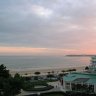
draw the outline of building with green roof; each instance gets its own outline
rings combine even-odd
[[[96,93],[96,71],[95,73],[96,69],[95,71],[96,67],[96,56],[95,56],[93,57],[92,57],[91,61],[91,65],[89,66],[89,70],[86,72],[76,72],[70,73],[67,75],[63,77],[63,89],[66,91],[78,91],[84,92],[88,92],[92,93],[90,92],[94,93],[92,92]]]

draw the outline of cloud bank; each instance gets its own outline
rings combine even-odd
[[[96,54],[95,50],[96,48],[96,0],[6,0],[8,1],[1,0],[0,3],[0,47],[3,51],[2,47],[10,48],[10,47],[14,49],[14,52],[10,50],[8,54],[12,53],[16,54],[16,52],[22,54],[24,53],[20,51],[17,52],[13,47],[17,48],[18,51],[17,47],[22,48],[22,47],[26,48],[26,54],[29,53],[29,49],[32,53],[36,54],[35,53],[37,54],[35,50],[34,52],[29,48],[39,48],[40,52],[45,54],[48,54],[52,52],[52,54],[57,54],[57,49],[59,55],[59,52],[64,54],[77,53],[75,54],[83,53],[90,54],[88,53]],[[50,50],[50,49],[53,51],[45,51],[45,49]],[[44,49],[42,51],[42,48],[46,48]],[[70,50],[71,51],[66,51],[66,50]],[[4,53],[2,50],[2,54],[7,52]],[[37,49],[38,55],[39,53]],[[64,51],[61,50],[64,49]]]

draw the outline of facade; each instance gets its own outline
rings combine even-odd
[[[96,73],[96,56],[93,56],[91,59],[91,63],[89,67],[89,71],[92,73]]]
[[[63,82],[62,86],[63,84],[63,89],[66,91],[74,91],[89,92],[96,93],[96,56],[95,56],[91,58],[91,63],[89,67],[89,71],[85,72],[76,72],[70,73],[67,75],[63,77]]]

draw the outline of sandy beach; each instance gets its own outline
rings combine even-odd
[[[66,70],[65,71],[69,69],[76,69],[78,71],[84,71],[84,70],[86,66],[83,66],[79,67],[75,67],[61,68],[42,68],[44,69],[38,68],[27,70],[21,70],[23,71],[19,70],[10,70],[11,75],[15,76],[13,75],[17,73],[18,73],[23,76],[26,76],[24,75],[29,76],[34,76],[34,73],[38,71],[39,72],[41,73],[39,74],[45,75],[49,73],[47,72],[52,72],[52,71],[57,74],[62,72],[62,70]]]

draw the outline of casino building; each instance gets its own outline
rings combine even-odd
[[[91,93],[96,93],[96,56],[92,56],[94,57],[91,57],[91,63],[89,67],[88,71],[82,72],[74,72],[70,73],[67,75],[63,77],[62,81],[63,81],[62,85],[64,90],[67,91],[77,91],[81,92],[79,91],[84,92],[91,92],[89,93],[93,92]]]

